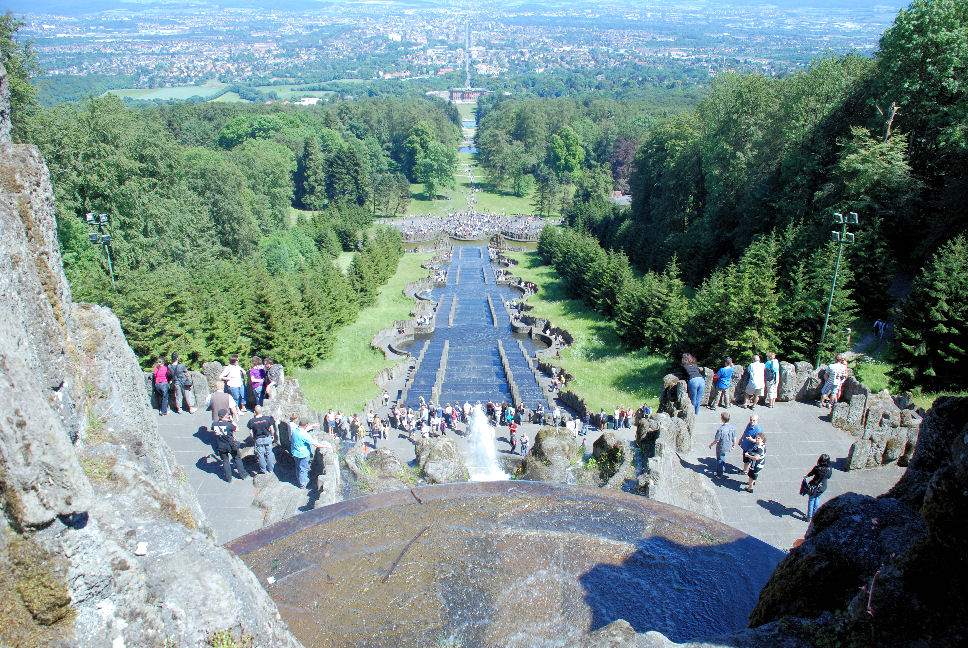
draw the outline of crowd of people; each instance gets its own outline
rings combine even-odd
[[[498,233],[505,233],[515,238],[529,238],[539,233],[547,223],[537,216],[516,214],[510,216],[473,211],[463,211],[449,214],[443,217],[412,217],[391,224],[401,232],[405,240],[422,239],[441,234],[446,234],[457,238],[471,240],[480,240]]]

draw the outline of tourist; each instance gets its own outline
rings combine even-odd
[[[308,415],[300,415],[298,426],[291,431],[291,453],[296,464],[297,474],[297,485],[301,488],[305,488],[308,483],[311,453],[313,448],[332,451],[332,446],[326,442],[318,442],[311,434],[311,430],[320,426],[316,423],[310,424]]]
[[[520,453],[522,457],[528,453],[529,438],[526,432],[522,430],[520,437]]]
[[[216,412],[217,419],[212,426],[212,432],[214,436],[214,447],[216,454],[220,457],[223,467],[223,474],[225,482],[231,482],[232,476],[231,460],[234,459],[235,466],[242,480],[249,476],[244,466],[240,452],[240,444],[233,436],[237,428],[231,419],[231,412],[223,407]]]
[[[622,427],[623,419],[623,410],[618,406],[616,406],[613,413],[614,427],[616,430]]]
[[[765,364],[761,362],[759,355],[753,355],[753,361],[748,367],[748,382],[746,388],[746,397],[745,408],[753,409],[764,394],[765,382]]]
[[[334,411],[330,408],[324,416],[324,420],[325,430],[327,434],[333,435],[336,428],[336,416]]]
[[[390,397],[389,393],[385,388],[382,393],[382,396],[383,404],[385,407],[389,405]]]
[[[713,379],[714,393],[710,399],[709,406],[710,409],[715,409],[720,406],[729,409],[729,391],[734,371],[734,367],[731,357],[726,357],[722,366],[716,373]]]
[[[759,417],[755,414],[751,415],[748,423],[741,437],[740,445],[744,463],[743,470],[744,475],[748,471],[749,465],[749,460],[746,456],[746,453],[752,450],[756,444],[756,437],[762,433],[762,429],[759,425]]]
[[[558,428],[561,420],[561,412],[560,407],[556,405],[553,410],[552,415],[555,427]]]
[[[278,438],[278,431],[274,417],[264,415],[262,405],[257,404],[254,408],[254,417],[247,423],[247,427],[251,432],[254,445],[254,451],[261,474],[272,473],[274,469],[275,459],[273,449],[273,445]]]
[[[534,411],[534,422],[539,424],[543,424],[543,419],[544,411],[543,404],[539,401]]]
[[[817,503],[821,495],[826,491],[829,479],[832,475],[832,469],[830,465],[830,456],[824,452],[819,458],[815,466],[803,478],[805,482],[809,477],[810,481],[806,487],[806,494],[808,498],[807,513],[806,518],[808,522],[812,520],[817,508]]]
[[[267,377],[264,387],[264,398],[274,398],[277,390],[281,382],[283,369],[281,365],[275,363],[273,359],[267,357],[264,361]]]
[[[516,450],[518,425],[511,421],[509,428],[509,435],[510,453],[514,454]]]
[[[195,413],[195,396],[193,390],[193,385],[187,367],[183,364],[179,362],[179,356],[177,352],[172,354],[169,368],[173,377],[170,389],[175,394],[175,403],[176,409],[180,412],[184,411],[183,406],[190,413]]]
[[[159,407],[160,415],[164,416],[168,414],[170,379],[170,370],[164,358],[159,356],[157,359],[152,371],[153,379],[153,385],[155,393],[159,399]]]
[[[267,378],[267,372],[262,360],[258,355],[251,358],[251,367],[249,370],[249,379],[256,405],[262,406],[264,395],[264,385]]]
[[[729,412],[722,412],[721,417],[722,425],[716,430],[713,441],[707,446],[710,448],[716,447],[716,476],[721,479],[725,477],[725,470],[726,466],[725,459],[729,451],[735,447],[736,428],[729,422],[730,416]]]
[[[226,409],[232,414],[233,420],[237,420],[238,412],[237,404],[233,397],[229,394],[225,393],[225,383],[221,380],[216,380],[216,391],[210,395],[206,400],[206,410],[212,411],[212,422],[217,421],[218,417],[216,413],[222,409]]]
[[[226,390],[235,400],[241,412],[246,412],[245,383],[245,371],[239,364],[239,358],[237,354],[232,354],[229,359],[230,364],[224,368],[218,379],[224,381]]]
[[[749,461],[749,466],[747,474],[749,478],[749,484],[743,488],[753,494],[758,475],[765,462],[765,435],[761,433],[756,436],[756,445],[749,451],[743,454]]]
[[[705,378],[702,370],[698,365],[697,361],[693,355],[688,353],[683,353],[681,360],[682,366],[687,375],[687,385],[689,397],[695,411],[695,415],[699,413],[699,409],[705,387]]]
[[[582,436],[586,436],[591,426],[591,417],[590,413],[586,410],[584,414],[580,433],[578,433]]]
[[[842,354],[836,354],[834,362],[828,365],[826,369],[825,381],[821,391],[821,398],[818,404],[822,407],[828,406],[832,407],[839,399],[841,388],[848,375],[848,369],[846,357]]]
[[[779,363],[774,352],[768,352],[764,370],[765,392],[765,399],[767,407],[773,408],[778,395],[778,389],[780,373],[780,368]]]
[[[385,438],[384,427],[379,417],[375,417],[374,421],[371,427],[371,432],[370,432],[374,449],[376,449],[378,442],[381,438]]]

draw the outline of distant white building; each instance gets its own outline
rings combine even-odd
[[[304,106],[311,106],[316,105],[322,101],[322,97],[304,97],[294,102],[295,105]]]

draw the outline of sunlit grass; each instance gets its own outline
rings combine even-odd
[[[535,308],[530,313],[537,317],[547,318],[555,325],[565,329],[575,338],[574,343],[562,351],[562,359],[554,361],[576,378],[569,386],[595,410],[602,408],[610,411],[618,405],[636,407],[647,401],[655,409],[661,391],[662,379],[668,368],[668,359],[642,350],[630,351],[623,347],[615,331],[615,325],[580,301],[568,298],[563,284],[552,267],[542,264],[537,252],[524,252],[507,255],[520,262],[510,272],[538,285],[538,293],[528,299],[527,303]]]
[[[394,320],[407,318],[414,302],[401,292],[407,283],[427,276],[427,270],[420,266],[431,255],[407,254],[401,260],[397,272],[381,290],[374,304],[362,310],[357,320],[338,332],[332,355],[311,369],[295,369],[292,373],[299,381],[311,407],[321,410],[337,407],[345,412],[361,412],[366,401],[377,397],[380,392],[373,379],[382,369],[395,365],[395,361],[387,361],[382,353],[370,347],[370,342],[374,334],[381,329],[392,325]]]

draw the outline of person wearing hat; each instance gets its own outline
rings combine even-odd
[[[214,443],[215,451],[222,461],[224,479],[229,483],[232,479],[231,461],[233,458],[241,479],[245,479],[249,476],[244,466],[240,452],[240,444],[234,437],[234,433],[237,428],[228,409],[222,408],[216,412],[218,420],[213,423],[212,430],[215,438]]]
[[[316,423],[310,424],[309,417],[301,414],[298,426],[291,433],[291,453],[295,461],[297,469],[297,485],[301,488],[305,488],[309,480],[310,459],[313,448],[333,450],[331,445],[317,441],[310,433],[312,429],[321,427]]]

